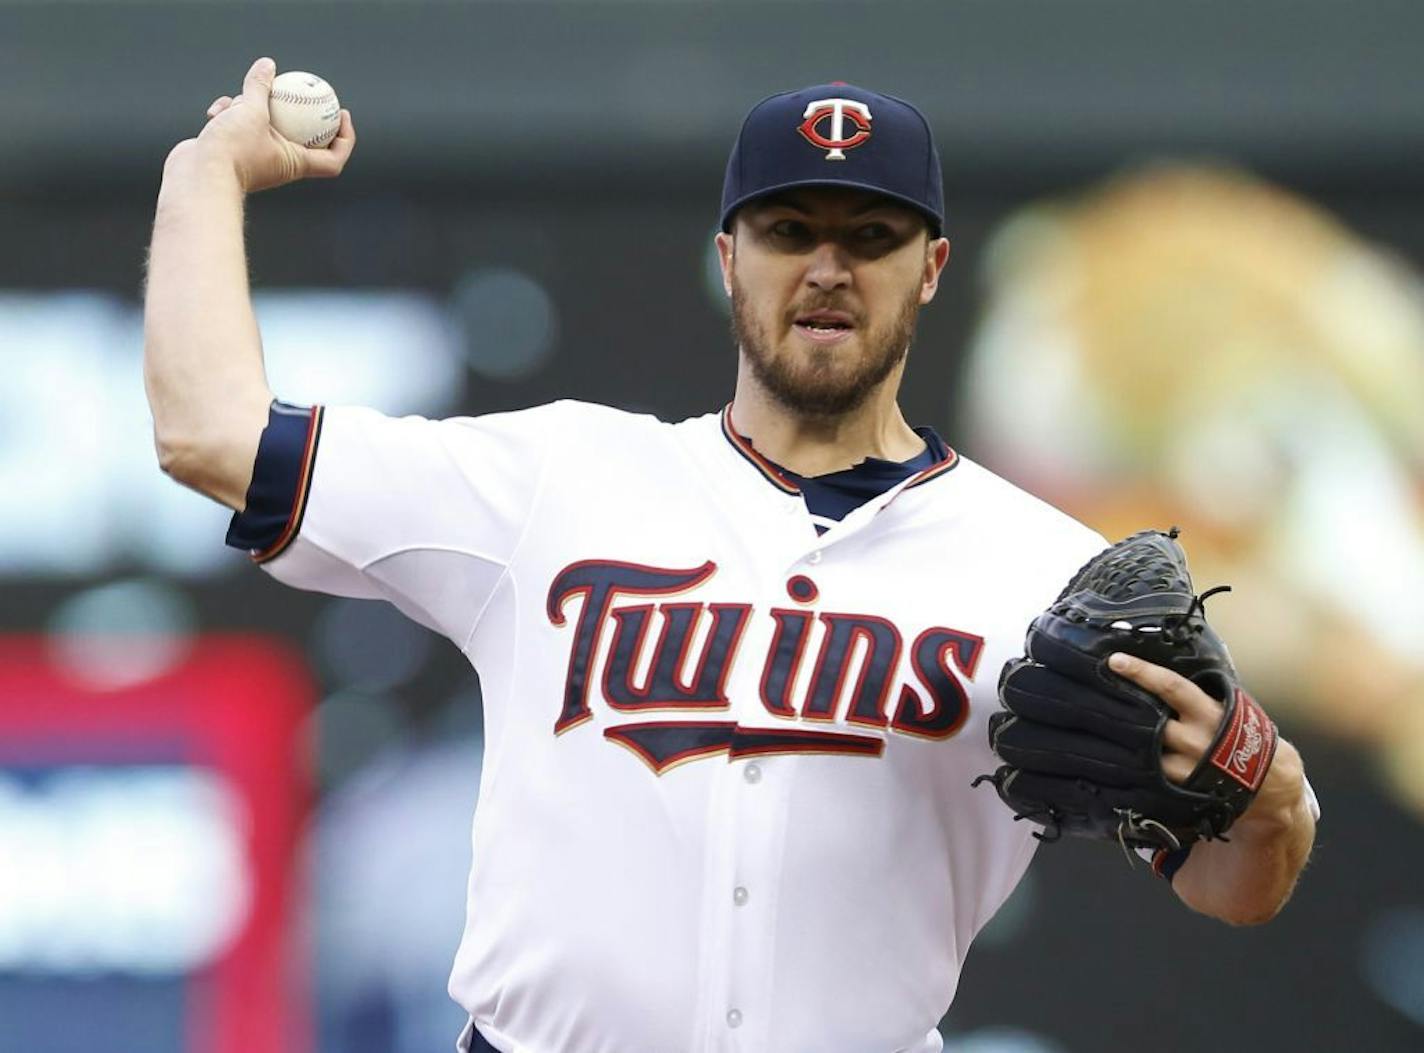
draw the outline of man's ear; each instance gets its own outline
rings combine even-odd
[[[929,241],[927,247],[919,301],[921,305],[928,304],[934,297],[937,291],[939,278],[949,258],[951,245],[948,239],[941,237]]]
[[[718,231],[714,239],[717,246],[725,293],[730,298],[732,291],[732,269],[733,263],[734,235]]]

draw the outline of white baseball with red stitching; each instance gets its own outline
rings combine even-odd
[[[340,105],[335,92],[325,80],[313,74],[299,71],[289,71],[275,77],[269,103],[271,125],[285,138],[308,147],[328,147],[340,128]]]

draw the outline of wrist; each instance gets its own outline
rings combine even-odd
[[[165,162],[160,197],[160,204],[163,197],[176,191],[202,188],[231,193],[241,197],[244,193],[236,165],[232,159],[200,139],[189,139],[179,143],[170,152]]]
[[[1303,766],[1298,752],[1286,740],[1280,740],[1270,768],[1259,792],[1249,808],[1242,815],[1232,832],[1268,836],[1278,835],[1292,828],[1306,805]]]

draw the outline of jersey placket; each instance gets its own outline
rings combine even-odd
[[[767,1049],[775,1002],[775,943],[787,796],[797,757],[753,756],[718,762],[708,801],[707,850],[702,897],[696,1037],[690,1048],[708,1053],[745,1053]],[[747,592],[762,592],[757,624],[742,646],[758,652],[770,644],[773,628],[766,611],[789,604],[785,581],[806,568],[807,553],[820,548],[801,495],[761,492],[756,497],[773,501],[764,518],[746,520],[745,550],[757,558],[746,579]],[[731,717],[744,727],[764,727],[776,723],[760,700],[759,663],[753,663],[731,687]]]
[[[732,760],[718,774],[715,811],[721,821],[714,852],[710,852],[703,915],[709,953],[703,958],[707,982],[701,999],[703,1049],[720,1053],[766,1050],[775,998],[775,947],[787,794],[796,757],[754,758]]]
[[[793,754],[734,758],[717,773],[708,805],[708,837],[700,932],[702,940],[696,1035],[689,1047],[708,1053],[759,1053],[770,1048],[777,995],[775,968],[795,957],[777,956],[778,908],[782,895],[797,895],[797,889],[783,889],[781,869],[786,840],[789,797],[805,757]],[[758,510],[742,521],[747,530],[744,551],[756,553],[756,591],[763,593],[759,611],[802,606],[787,591],[794,578],[808,578],[821,590],[834,583],[835,549],[867,528],[905,485],[901,484],[857,508],[823,534],[815,533],[803,495],[768,485],[766,478],[756,478],[741,508]],[[755,728],[782,725],[762,704],[758,680],[737,683],[731,712],[740,725]],[[744,641],[747,647],[770,644],[770,625],[760,625],[761,637]],[[816,610],[814,600],[803,609]]]
[[[753,757],[719,762],[709,789],[707,835],[699,933],[701,945],[694,1036],[688,1048],[711,1053],[764,1050],[772,1006],[772,972],[781,831],[785,807],[783,768],[786,757]],[[754,480],[738,474],[736,481],[744,486],[736,548],[745,562],[723,568],[741,578],[746,593],[762,593],[753,625],[742,645],[747,652],[760,652],[770,643],[773,627],[765,612],[787,603],[785,567],[794,566],[817,541],[801,494],[771,489],[761,477]],[[750,666],[730,685],[731,717],[741,726],[765,726],[772,721],[760,699],[758,674]]]
[[[787,835],[786,822],[790,794],[804,758],[794,754],[736,758],[719,774],[710,812],[726,824],[710,847],[703,917],[709,950],[706,994],[702,999],[706,1051],[768,1051],[777,997],[776,983],[778,912],[781,895],[796,895],[798,890],[783,888],[782,863]],[[814,534],[801,496],[782,498],[790,532],[776,536],[788,557],[780,577],[762,601],[762,610],[797,605],[788,595],[786,584],[796,577],[825,580],[833,562],[832,547],[863,530],[889,498],[877,499],[823,535]],[[778,726],[761,701],[758,684],[747,682],[733,698],[733,712],[740,725],[750,727]]]

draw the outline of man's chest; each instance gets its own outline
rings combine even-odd
[[[657,773],[702,757],[804,753],[881,757],[890,742],[944,743],[961,734],[993,703],[996,671],[1019,647],[1030,610],[1002,580],[1001,560],[981,541],[952,537],[953,529],[921,527],[890,509],[873,510],[818,536],[804,508],[791,499],[733,513],[713,502],[688,501],[677,516],[653,507],[538,539],[511,570],[518,584],[510,615],[520,628],[516,642],[483,648],[477,659],[483,676],[491,664],[517,663],[524,689],[535,693],[558,736],[590,723]]]

